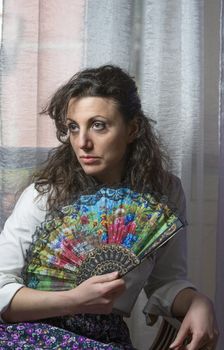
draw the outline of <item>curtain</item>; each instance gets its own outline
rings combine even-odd
[[[55,130],[51,121],[46,116],[39,116],[39,112],[55,89],[81,68],[110,63],[116,64],[128,70],[136,79],[146,114],[156,121],[155,127],[169,152],[173,163],[173,172],[182,179],[186,195],[188,212],[188,248],[189,276],[198,287],[213,299],[217,288],[217,300],[221,300],[224,290],[224,286],[220,284],[222,247],[221,232],[221,218],[216,242],[218,183],[218,77],[220,0],[208,1],[186,0],[69,0],[3,0],[0,83],[0,123],[1,128],[0,145],[0,212],[2,225],[12,209],[16,191],[23,186],[32,170],[45,158],[49,148],[56,146]],[[147,349],[156,330],[145,326],[145,321],[141,311],[146,300],[143,292],[137,302],[131,318],[128,322],[135,345],[142,350]],[[222,180],[220,167],[219,214],[222,207]],[[222,107],[220,117],[220,126],[222,131]]]
[[[221,41],[220,50],[220,88],[219,121],[219,175],[218,202],[218,216],[217,239],[217,247],[216,264],[217,268],[216,273],[216,277],[217,285],[215,299],[216,303],[216,307],[217,317],[220,329],[220,337],[218,350],[220,350],[223,348],[224,340],[224,300],[224,281],[223,276],[224,256],[223,252],[224,242],[224,237],[223,233],[224,221],[223,213],[224,203],[224,67],[224,20],[223,22],[224,14],[224,4],[222,0],[221,6],[220,17],[221,21],[220,36]]]
[[[84,6],[81,0],[68,0],[65,7],[62,0],[50,0],[46,1],[32,0],[28,2],[24,0],[8,0],[3,2],[1,60],[1,82],[0,86],[1,106],[0,114],[1,132],[0,146],[1,196],[0,206],[1,212],[1,225],[10,211],[15,199],[15,194],[19,187],[24,186],[28,176],[38,163],[46,158],[46,154],[49,149],[57,144],[55,136],[54,124],[45,116],[40,117],[39,113],[55,89],[74,74],[81,66],[83,48]]]

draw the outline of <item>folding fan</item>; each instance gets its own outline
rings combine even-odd
[[[166,203],[158,201],[150,194],[142,194],[125,187],[115,188],[102,187],[93,194],[83,195],[73,204],[62,208],[61,214],[43,223],[35,232],[36,239],[27,256],[27,260],[23,275],[26,285],[32,288],[44,290],[65,290],[73,288],[92,276],[114,271],[119,271],[121,277],[139,264],[149,254],[153,252],[173,236],[184,225],[174,212],[170,210]]]

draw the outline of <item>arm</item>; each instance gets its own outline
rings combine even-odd
[[[17,322],[31,320],[37,320],[51,317],[62,316],[78,313],[101,313],[106,314],[111,312],[112,310],[114,299],[118,297],[123,292],[125,287],[123,279],[118,279],[118,273],[114,272],[106,275],[96,276],[90,278],[72,290],[59,292],[51,292],[34,290],[26,287],[21,288],[15,295],[7,309],[2,315],[4,321],[11,322]]]
[[[184,289],[196,290],[196,287],[187,279],[186,272],[186,230],[183,229],[163,247],[159,249],[156,256],[153,270],[145,286],[145,291],[148,298],[148,301],[144,309],[144,313],[152,320],[148,319],[149,323],[156,318],[149,315],[159,315],[173,317],[172,309],[172,305],[177,295]]]
[[[13,297],[24,285],[21,276],[21,272],[25,261],[26,251],[32,242],[32,236],[36,227],[44,220],[46,213],[44,208],[46,205],[44,198],[40,200],[36,200],[37,193],[33,185],[30,185],[22,194],[17,202],[15,207],[12,213],[6,222],[0,236],[0,315],[8,307]]]
[[[179,232],[165,245],[158,250],[156,254],[154,267],[145,287],[145,292],[149,299],[144,311],[145,314],[154,314],[168,316],[172,316],[172,312],[171,307],[175,298],[181,290],[188,288],[189,289],[196,289],[194,285],[187,279],[187,249],[186,251],[187,243],[187,238],[186,227]],[[177,207],[180,216],[185,222],[185,199],[182,187],[180,181],[174,177],[168,196],[171,202]]]
[[[172,312],[175,317],[179,317],[183,318],[181,326],[177,336],[174,342],[170,346],[171,349],[180,349],[185,339],[190,335],[191,339],[187,349],[191,350],[204,349],[204,348],[212,350],[216,348],[217,341],[218,337],[218,329],[215,315],[213,305],[210,299],[204,295],[194,290],[190,289],[184,289],[178,293],[172,305]]]
[[[196,289],[187,279],[186,248],[186,229],[179,233],[163,248],[158,252],[154,269],[146,287],[146,293],[148,293],[149,301],[144,310],[145,313],[155,313],[163,315],[172,316],[184,318],[176,339],[170,348],[178,349],[182,348],[183,341],[187,336],[192,335],[192,340],[186,349],[191,350],[201,349],[205,344],[210,350],[214,349],[217,339],[217,327],[212,303],[208,298],[197,291]],[[180,182],[176,181],[171,189],[170,196],[179,210],[180,216],[185,217],[185,200],[183,190]]]

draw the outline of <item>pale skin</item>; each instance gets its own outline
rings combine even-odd
[[[118,278],[118,273],[114,272],[100,276],[94,276],[84,282],[77,287],[68,291],[56,292],[52,292],[40,291],[24,287],[17,292],[8,308],[2,315],[3,319],[7,322],[17,322],[31,320],[31,321],[41,319],[52,317],[69,315],[82,313],[105,314],[111,313],[114,301],[125,289],[125,284],[123,280]]]
[[[138,126],[135,120],[127,124],[118,110],[116,105],[112,100],[98,97],[86,97],[78,99],[71,99],[68,107],[67,124],[70,134],[70,141],[77,158],[86,174],[93,176],[99,181],[107,184],[111,184],[119,182],[124,171],[125,157],[128,145],[134,140]],[[2,315],[6,322],[15,322],[33,320],[78,313],[108,314],[112,311],[114,300],[125,291],[125,283],[123,279],[119,278],[118,273],[114,272],[110,274],[95,276],[87,280],[72,290],[60,292],[50,292],[34,290],[23,286],[15,295],[6,311]],[[175,340],[170,348],[177,350],[181,349],[194,350],[204,349],[214,350],[217,342],[218,334],[216,321],[212,303],[208,298],[195,290],[186,288],[179,292],[174,301],[172,307],[173,316],[183,319],[181,327]],[[192,335],[192,341],[185,347],[181,346],[187,335]]]
[[[185,288],[179,293],[174,300],[172,307],[172,312],[175,317],[183,319],[180,329],[175,340],[170,347],[171,349],[180,350],[196,350],[200,349],[209,350],[215,350],[218,338],[218,328],[215,316],[213,305],[211,301],[204,295],[192,289]],[[189,334],[192,338],[190,342],[187,346],[183,347],[182,345],[185,339]]]

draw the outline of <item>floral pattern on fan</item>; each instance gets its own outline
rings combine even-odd
[[[28,252],[26,265],[23,272],[24,281],[28,287],[44,290],[66,290],[74,287],[90,276],[118,270],[121,276],[139,264],[145,256],[151,253],[174,235],[184,225],[177,215],[168,207],[166,203],[157,201],[151,194],[142,194],[125,187],[115,188],[104,187],[97,190],[94,194],[82,195],[71,205],[66,206],[61,209],[61,214],[43,223],[35,232],[35,241]]]

